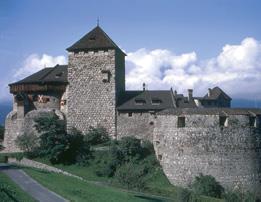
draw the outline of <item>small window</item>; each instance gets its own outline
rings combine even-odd
[[[219,122],[220,126],[225,127],[229,126],[228,125],[228,117],[224,116],[220,116],[219,118]]]
[[[143,99],[135,99],[135,104],[138,105],[142,105],[146,104],[146,101]]]
[[[154,125],[154,122],[152,121],[149,122],[150,125]]]
[[[162,100],[158,99],[152,99],[152,105],[160,105],[162,102]]]
[[[130,117],[132,117],[132,112],[129,112],[128,115]]]
[[[92,36],[88,39],[91,41],[95,41],[96,40],[95,36]]]
[[[158,159],[161,160],[162,160],[162,155],[158,155]]]
[[[256,117],[250,116],[249,119],[249,123],[250,127],[256,127]]]
[[[185,117],[178,117],[177,127],[180,128],[185,127]]]
[[[63,72],[60,72],[56,74],[55,77],[56,78],[60,78],[63,74]]]
[[[102,70],[101,73],[102,71],[102,81],[105,83],[110,82],[110,74],[111,76],[110,71],[106,70]]]

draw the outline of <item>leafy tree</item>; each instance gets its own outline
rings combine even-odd
[[[138,159],[142,157],[142,155],[143,149],[141,145],[141,141],[140,140],[133,137],[127,136],[129,137],[123,137],[118,143],[119,147],[119,151],[120,151],[125,161],[128,161],[133,158],[137,158]]]
[[[64,121],[59,120],[59,119],[55,114],[50,116],[44,116],[39,118],[35,120],[36,124],[35,126],[38,131],[41,135],[40,134],[39,149],[39,154],[41,155],[48,156],[51,163],[59,163],[70,164],[75,163],[86,164],[87,160],[90,155],[90,148],[88,143],[84,141],[84,136],[79,132],[75,130],[70,134],[66,133]]]
[[[28,154],[32,153],[36,151],[39,145],[38,142],[39,141],[37,136],[32,133],[28,134],[25,134],[18,136],[16,140],[15,141],[15,142],[19,148],[23,151],[24,151]]]
[[[213,176],[200,174],[199,176],[196,176],[194,181],[191,186],[193,191],[197,194],[202,195],[210,196],[212,197],[221,198],[221,197],[224,192],[224,188],[217,182]]]
[[[109,141],[109,137],[108,133],[105,128],[101,127],[93,128],[95,127],[90,127],[88,132],[89,133],[85,134],[85,141],[89,143],[91,145],[95,145],[104,143]]]

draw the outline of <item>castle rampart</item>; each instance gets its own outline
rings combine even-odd
[[[252,119],[250,114],[246,113],[241,114],[236,112],[236,110],[231,109],[230,114],[221,112],[221,114],[213,112],[209,113],[204,112],[199,114],[195,113],[166,114],[162,113],[156,117],[153,140],[156,152],[164,171],[171,183],[177,185],[186,186],[190,184],[194,178],[200,173],[211,175],[215,177],[220,183],[226,187],[233,188],[238,187],[255,192],[260,192],[261,182],[261,142],[260,123],[258,123],[260,117],[253,117],[257,120]],[[227,119],[224,122],[224,117]]]

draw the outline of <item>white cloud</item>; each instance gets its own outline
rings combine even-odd
[[[135,52],[128,53],[126,60],[127,71],[126,74],[126,85],[128,89],[141,89],[143,81],[147,84],[149,89],[169,89],[172,87],[182,93],[186,93],[188,88],[194,88],[196,94],[201,95],[205,94],[209,87],[219,86],[222,88],[233,97],[242,98],[246,97],[252,99],[257,98],[261,99],[261,88],[259,87],[261,83],[261,43],[253,38],[246,38],[238,45],[225,45],[220,53],[217,57],[202,61],[198,59],[196,53],[194,52],[177,55],[167,50],[158,49],[150,51],[151,50],[141,49]]]
[[[40,70],[45,67],[52,67],[56,65],[57,64],[65,64],[67,63],[66,58],[65,56],[52,56],[45,54],[41,55],[41,56],[37,54],[32,54],[27,57],[23,63],[22,67],[13,70],[13,76],[12,76],[8,78],[1,78],[0,83],[0,102],[2,102],[6,100],[10,100],[11,97],[9,91],[8,83],[11,83],[17,81],[26,77]]]
[[[188,88],[193,88],[195,92],[194,94],[199,96],[204,95],[209,87],[219,86],[226,92],[234,98],[238,98],[261,99],[261,43],[253,38],[245,38],[239,45],[225,45],[218,56],[203,61],[197,58],[196,52],[185,53],[178,55],[168,50],[163,49],[149,50],[143,48],[133,52],[127,53],[126,62],[126,83],[127,89],[142,89],[142,83],[145,82],[149,89],[170,89],[171,86],[180,93],[186,93]],[[55,66],[57,64],[65,64],[66,60],[65,56],[52,56],[45,54],[41,55],[33,54],[26,58],[21,68],[15,70],[13,77],[8,81],[1,78],[0,98],[1,100],[9,96],[7,83],[19,80],[45,67]]]
[[[20,79],[25,77],[31,74],[36,72],[45,67],[52,67],[56,65],[57,64],[61,64],[59,65],[66,64],[67,62],[65,56],[56,56],[56,57],[45,54],[44,53],[41,57],[37,54],[32,54],[26,58],[22,67],[15,71],[14,78],[16,79]]]

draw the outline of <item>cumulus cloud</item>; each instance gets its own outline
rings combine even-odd
[[[56,56],[56,57],[45,54],[44,54],[41,56],[37,54],[32,54],[26,58],[22,67],[16,70],[15,75],[14,73],[14,78],[17,79],[23,78],[31,74],[36,72],[45,67],[52,67],[56,65],[56,64],[60,64],[60,65],[68,63],[66,61],[66,60],[65,56]]]
[[[178,55],[168,50],[160,49],[152,50],[142,49],[129,53],[126,59],[126,85],[128,89],[141,89],[143,81],[145,82],[149,89],[169,89],[172,87],[182,93],[186,92],[188,88],[194,88],[196,93],[199,95],[204,95],[209,87],[219,86],[224,89],[227,93],[235,97],[240,98],[261,99],[261,88],[259,87],[261,83],[261,43],[253,38],[245,38],[239,45],[225,45],[218,56],[204,61],[199,60],[195,52],[186,53]]]
[[[11,98],[9,91],[8,83],[14,82],[18,80],[22,79],[46,67],[52,67],[56,65],[57,64],[65,64],[67,63],[66,58],[65,56],[51,56],[47,54],[40,55],[36,54],[30,54],[24,61],[20,68],[12,70],[12,76],[7,78],[1,78],[0,83],[0,102],[2,102],[6,100],[10,100]]]

